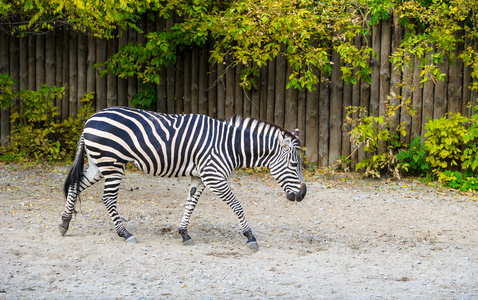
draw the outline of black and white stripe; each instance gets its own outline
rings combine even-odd
[[[74,163],[65,182],[66,203],[60,226],[61,234],[66,234],[74,209],[75,202],[80,192],[103,178],[105,182],[103,200],[114,223],[118,234],[128,241],[136,241],[135,237],[126,230],[117,211],[116,203],[120,182],[127,163],[132,161],[143,172],[157,176],[168,177],[177,177],[188,176],[192,178],[184,213],[178,229],[185,242],[190,242],[187,228],[190,217],[204,188],[207,187],[231,207],[239,219],[244,234],[248,239],[248,245],[253,249],[257,248],[257,244],[244,216],[243,209],[227,184],[227,180],[234,169],[260,166],[269,167],[274,178],[278,180],[287,195],[287,199],[300,201],[305,197],[306,191],[299,154],[300,147],[298,132],[290,133],[275,125],[255,119],[236,116],[223,120],[218,120],[199,114],[171,115],[123,107],[112,107],[95,113],[87,122],[78,144],[78,149]],[[85,152],[89,163],[88,169],[83,172],[84,156]]]

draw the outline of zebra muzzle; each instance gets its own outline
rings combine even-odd
[[[307,191],[307,189],[305,183],[301,183],[300,190],[298,193],[288,193],[286,197],[287,197],[287,199],[291,201],[295,201],[299,202],[303,200],[305,198]]]

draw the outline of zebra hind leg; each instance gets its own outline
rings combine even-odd
[[[77,199],[82,191],[87,188],[91,186],[102,178],[101,174],[96,166],[92,165],[81,175],[79,182],[71,184],[68,189],[67,197],[64,211],[62,215],[62,223],[58,226],[61,236],[65,235],[69,228],[69,226],[72,216],[75,211],[75,204]]]
[[[201,179],[193,177],[191,181],[191,187],[188,194],[187,201],[183,215],[182,219],[178,228],[179,234],[182,236],[184,245],[192,245],[194,244],[191,238],[187,232],[187,227],[191,216],[197,204],[199,198],[203,191],[205,187],[201,180]]]
[[[118,235],[124,238],[126,242],[131,243],[136,243],[137,241],[136,237],[132,234],[128,232],[122,222],[116,206],[117,202],[117,197],[122,176],[124,172],[124,167],[120,168],[116,166],[118,168],[113,172],[110,171],[108,175],[105,175],[105,183],[103,195],[103,201],[114,224]]]

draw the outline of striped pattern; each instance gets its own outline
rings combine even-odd
[[[67,200],[60,227],[62,234],[66,233],[73,212],[76,199],[81,191],[103,178],[105,182],[103,200],[119,234],[127,240],[135,237],[126,230],[116,209],[116,203],[120,182],[127,163],[132,162],[142,171],[152,175],[166,177],[177,177],[188,176],[192,179],[184,214],[179,226],[179,231],[185,242],[191,239],[186,230],[191,215],[203,190],[207,187],[231,207],[239,219],[244,234],[248,239],[248,243],[254,244],[255,240],[244,216],[243,209],[227,184],[227,179],[235,168],[260,166],[269,167],[273,176],[277,179],[286,193],[289,200],[301,200],[305,195],[305,185],[299,156],[300,144],[296,134],[292,134],[277,126],[251,118],[243,118],[235,116],[226,120],[218,120],[202,115],[193,114],[181,115],[170,115],[122,107],[113,107],[95,113],[86,123],[79,145],[74,164],[65,183],[65,193]],[[83,160],[85,152],[89,163],[89,169],[83,173]]]

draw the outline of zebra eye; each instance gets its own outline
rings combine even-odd
[[[291,162],[290,164],[292,167],[296,167],[299,165],[295,162]]]

